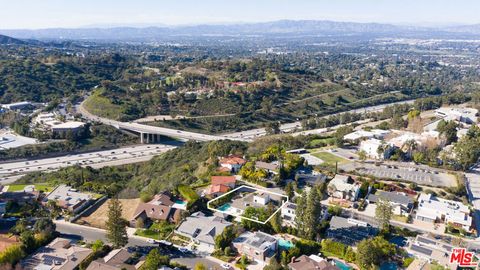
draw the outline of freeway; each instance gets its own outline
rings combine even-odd
[[[96,116],[87,111],[84,107],[84,102],[76,106],[76,109],[83,117],[92,121],[96,121],[104,124],[113,126],[117,128],[131,131],[142,134],[153,134],[167,136],[173,138],[177,138],[187,140],[203,141],[222,140],[226,139],[246,141],[246,140],[240,137],[238,138],[228,138],[224,136],[211,135],[186,131],[177,130],[168,128],[152,126],[138,123],[134,122],[122,122]]]
[[[1,182],[4,183],[12,182],[12,179],[18,178],[18,176],[26,173],[38,171],[51,171],[74,165],[89,166],[96,168],[107,166],[123,165],[124,164],[146,161],[159,154],[175,148],[176,146],[159,144],[158,145],[151,144],[147,145],[137,145],[110,150],[106,150],[86,153],[68,155],[64,156],[56,157],[4,163],[0,164],[0,172]]]
[[[319,118],[327,118],[333,116],[340,115],[344,113],[361,113],[378,112],[382,111],[385,107],[400,104],[413,104],[415,100],[406,100],[408,101],[403,101],[385,104],[367,107],[347,111],[328,115]],[[266,131],[265,128],[260,128],[244,131],[224,134],[223,136],[227,137],[230,139],[237,139],[252,140],[258,137],[266,135]],[[295,132],[294,135],[307,134],[316,134],[323,133],[320,131],[327,131],[327,129],[318,129],[310,131],[294,132],[296,131],[302,129],[301,121],[295,121],[297,122],[287,123],[280,125],[280,130],[285,133]]]

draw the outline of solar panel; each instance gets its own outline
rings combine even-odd
[[[428,244],[435,245],[436,243],[436,242],[427,238],[422,237],[418,236],[417,239],[417,241]]]
[[[431,256],[433,251],[430,249],[426,248],[416,245],[412,245],[411,248],[411,250],[421,253],[426,255]]]

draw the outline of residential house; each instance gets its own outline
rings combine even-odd
[[[335,239],[335,241],[341,242],[347,245],[352,245],[357,243],[364,239],[372,237],[378,234],[378,228],[369,224],[365,222],[350,218],[345,218],[337,216],[333,216],[330,222],[330,226],[327,232],[327,238]]]
[[[273,162],[269,163],[260,161],[256,161],[255,163],[255,167],[258,169],[262,169],[266,171],[268,174],[272,174],[277,175],[279,172],[280,166],[279,162]]]
[[[251,260],[253,260],[261,264],[268,264],[272,258],[276,255],[278,246],[278,242],[276,238],[266,233],[259,231],[254,232],[246,232],[241,235],[233,241],[233,245],[236,250],[242,255],[246,256]]]
[[[472,218],[470,215],[470,210],[468,206],[460,202],[439,198],[431,194],[427,194],[421,193],[418,199],[418,208],[416,212],[416,219],[419,220],[429,222],[442,222],[446,224],[451,224],[456,227],[459,227],[467,231],[470,231],[472,224]]]
[[[284,227],[285,226],[295,227],[296,225],[295,221],[296,217],[296,210],[297,206],[296,204],[291,202],[287,202],[281,209],[281,216]]]
[[[291,270],[339,270],[341,269],[326,260],[325,259],[315,255],[305,256],[307,255],[303,255],[297,258],[293,257],[291,262],[288,265],[288,269]]]
[[[71,240],[63,238],[56,238],[49,244],[47,246],[41,247],[34,253],[21,262],[22,269],[27,270],[67,270],[76,269],[81,262],[93,252],[91,249],[73,245]]]
[[[277,206],[281,206],[286,198],[279,195],[271,194],[264,192],[256,191],[247,195],[232,199],[230,206],[230,212],[236,215],[242,215],[248,207],[261,208],[265,208],[268,204],[272,204]]]
[[[91,262],[86,270],[137,270],[142,266],[144,262],[143,260],[137,261],[131,259],[131,254],[127,250],[122,248],[123,249],[115,249],[111,251],[108,255],[103,258],[98,259]],[[132,261],[132,263],[129,262]]]
[[[181,209],[177,209],[173,207],[175,203],[171,199],[170,195],[166,193],[162,193],[154,196],[149,202],[145,203],[140,203],[134,213],[130,222],[130,227],[136,227],[140,225],[147,226],[154,221],[158,221],[179,222],[181,214]]]
[[[408,252],[421,260],[434,261],[448,269],[457,269],[457,265],[451,264],[449,259],[454,247],[448,243],[421,235],[418,235],[413,241],[409,241],[409,244],[407,248]]]
[[[229,156],[221,158],[219,161],[220,166],[226,168],[228,168],[230,172],[234,172],[234,173],[238,172],[241,168],[246,162],[247,161],[243,158],[239,156],[235,155],[229,155]]]
[[[376,203],[380,200],[384,200],[389,202],[393,208],[393,214],[403,216],[408,216],[413,206],[413,200],[407,195],[395,192],[377,191],[376,194],[369,194],[366,200],[370,203]]]
[[[331,197],[339,199],[343,199],[352,201],[356,201],[358,197],[360,189],[360,185],[352,180],[349,176],[345,175],[336,174],[334,178],[330,181],[327,187],[328,193]]]
[[[307,186],[311,187],[323,184],[325,183],[327,178],[326,175],[319,173],[315,172],[311,174],[303,173],[296,173],[295,178],[296,184],[297,182],[297,187],[301,189],[305,188]]]
[[[196,212],[190,216],[176,229],[176,233],[190,238],[196,243],[202,245],[205,250],[213,251],[215,243],[214,239],[218,235],[222,233],[225,228],[233,224],[218,216],[207,216],[201,212]]]
[[[212,176],[211,179],[211,185],[206,189],[205,193],[213,197],[216,197],[223,194],[227,192],[235,187],[236,180],[235,176]]]
[[[92,194],[80,192],[78,190],[64,184],[58,186],[53,190],[42,200],[45,205],[49,201],[55,201],[58,206],[71,212],[77,214],[91,204],[95,199]]]

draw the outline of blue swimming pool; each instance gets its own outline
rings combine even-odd
[[[287,250],[295,246],[294,245],[291,241],[286,240],[282,238],[281,237],[278,241],[278,246],[283,249]]]
[[[340,261],[336,260],[334,260],[335,265],[342,270],[350,270],[351,268],[350,266]]]
[[[387,263],[383,263],[380,267],[380,270],[397,270],[397,268],[398,268],[396,263],[390,262],[385,262]]]
[[[180,200],[175,200],[175,202],[176,204],[185,205],[187,204],[187,202]]]
[[[223,205],[218,208],[219,211],[226,211],[231,208],[231,205],[228,203],[227,203]]]

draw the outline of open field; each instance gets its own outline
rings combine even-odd
[[[321,152],[316,152],[312,153],[312,155],[322,160],[326,163],[331,164],[335,164],[337,161],[339,164],[343,164],[348,162],[348,160],[340,157],[336,155],[327,152],[323,152],[323,151]]]
[[[105,223],[107,220],[108,208],[108,204],[110,200],[107,200],[94,212],[90,215],[85,217],[80,218],[77,223],[94,227],[105,229]],[[140,202],[140,199],[120,199],[122,206],[122,217],[127,220],[131,219],[136,209]]]
[[[26,186],[30,186],[29,185],[23,184],[20,184],[16,185],[8,185],[8,191],[12,192],[16,192],[23,191]],[[36,190],[39,191],[49,192],[53,190],[54,187],[44,184],[34,184]]]

